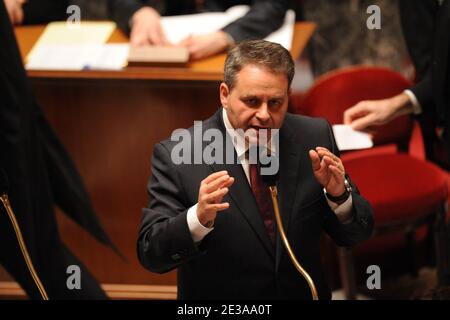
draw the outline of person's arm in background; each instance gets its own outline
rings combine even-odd
[[[188,48],[191,59],[195,60],[204,58],[224,51],[230,46],[243,40],[258,39],[264,38],[277,29],[282,25],[289,3],[287,0],[274,1],[264,0],[257,0],[251,5],[250,9],[245,16],[234,21],[219,31],[204,35],[190,37],[181,43]]]
[[[289,6],[289,1],[285,0],[275,1],[259,0],[254,2],[245,16],[234,21],[221,30],[225,32],[231,36],[236,43],[246,40],[260,39],[264,38],[279,28],[280,28],[284,20],[286,12]]]
[[[399,116],[407,114],[413,114],[418,115],[434,109],[434,102],[432,94],[431,76],[430,69],[435,16],[438,9],[437,1],[431,0],[400,0],[399,3],[400,14],[403,33],[410,55],[416,70],[416,76],[419,82],[411,88],[398,95],[387,99],[367,101],[362,101],[346,110],[344,114],[344,124],[351,124],[355,130],[364,130],[373,125],[381,125],[389,122]]]
[[[108,10],[111,17],[125,33],[130,34],[130,41],[131,45],[139,46],[140,45],[164,45],[168,44],[167,40],[161,27],[160,18],[162,8],[160,6],[161,1],[151,1],[147,3],[150,5],[145,5],[138,0],[108,0]]]

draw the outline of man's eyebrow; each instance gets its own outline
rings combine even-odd
[[[281,95],[279,96],[274,96],[269,99],[271,100],[283,100],[284,98],[285,97]]]

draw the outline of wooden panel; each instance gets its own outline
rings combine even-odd
[[[205,119],[214,113],[219,105],[218,92],[218,83],[192,83],[137,81],[78,81],[34,80],[33,84],[38,100],[43,106],[50,121],[78,167],[85,182],[101,221],[114,241],[125,255],[128,261],[123,261],[112,252],[98,244],[81,229],[62,214],[58,215],[60,229],[63,239],[74,251],[102,283],[176,284],[176,276],[174,272],[163,275],[152,274],[141,267],[136,257],[136,241],[141,215],[141,208],[147,205],[146,183],[150,175],[150,161],[153,145],[165,138],[169,137],[174,129],[192,126],[194,120]]]
[[[107,284],[103,284],[102,286],[109,298],[118,300],[121,299],[149,299],[158,300],[162,299],[167,300],[171,300],[176,299],[177,290],[176,286],[165,286],[143,285],[129,285]],[[3,299],[26,299],[26,295],[22,288],[15,282],[3,281],[0,284],[0,297]]]

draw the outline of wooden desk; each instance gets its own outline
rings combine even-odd
[[[221,81],[223,74],[223,64],[226,56],[222,54],[195,62],[190,63],[187,68],[129,68],[119,71],[28,71],[29,76],[33,78],[75,78],[98,79],[128,79],[163,80],[192,80]],[[294,30],[293,43],[291,53],[294,59],[298,58],[315,30],[315,24],[310,22],[296,23]],[[15,29],[19,45],[24,59],[45,28],[44,26],[24,26]],[[108,42],[111,43],[125,43],[129,40],[118,28],[112,35]]]
[[[191,127],[194,120],[205,119],[213,114],[220,104],[218,85],[222,77],[224,54],[193,63],[186,68],[128,68],[122,71],[28,71],[38,101],[78,167],[90,194],[95,208],[106,230],[128,260],[123,261],[108,249],[98,243],[63,215],[58,213],[60,232],[65,242],[84,263],[104,286],[112,297],[173,297],[176,280],[176,272],[160,275],[148,272],[139,264],[136,254],[136,239],[141,217],[141,208],[147,205],[146,185],[150,174],[152,148],[155,143],[170,136],[173,129]],[[17,39],[23,56],[27,54],[43,30],[42,26],[16,28]],[[295,58],[299,56],[316,27],[311,23],[298,23],[295,28],[292,53]],[[121,32],[115,31],[109,42],[123,42],[127,40]]]

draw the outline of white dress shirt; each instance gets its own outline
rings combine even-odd
[[[246,151],[243,141],[244,137],[238,134],[233,128],[227,116],[225,108],[222,113],[224,124],[227,131],[230,135],[238,157],[240,161],[248,181],[251,184],[249,168],[249,162],[245,155]],[[194,242],[199,242],[210,232],[214,229],[213,227],[209,228],[202,225],[197,216],[197,204],[196,204],[189,209],[188,208],[187,217],[187,223]],[[341,223],[348,223],[352,221],[352,195],[343,203],[339,205],[331,201],[327,197],[326,199],[330,207],[334,212]],[[271,147],[271,152],[276,152],[273,145]]]

